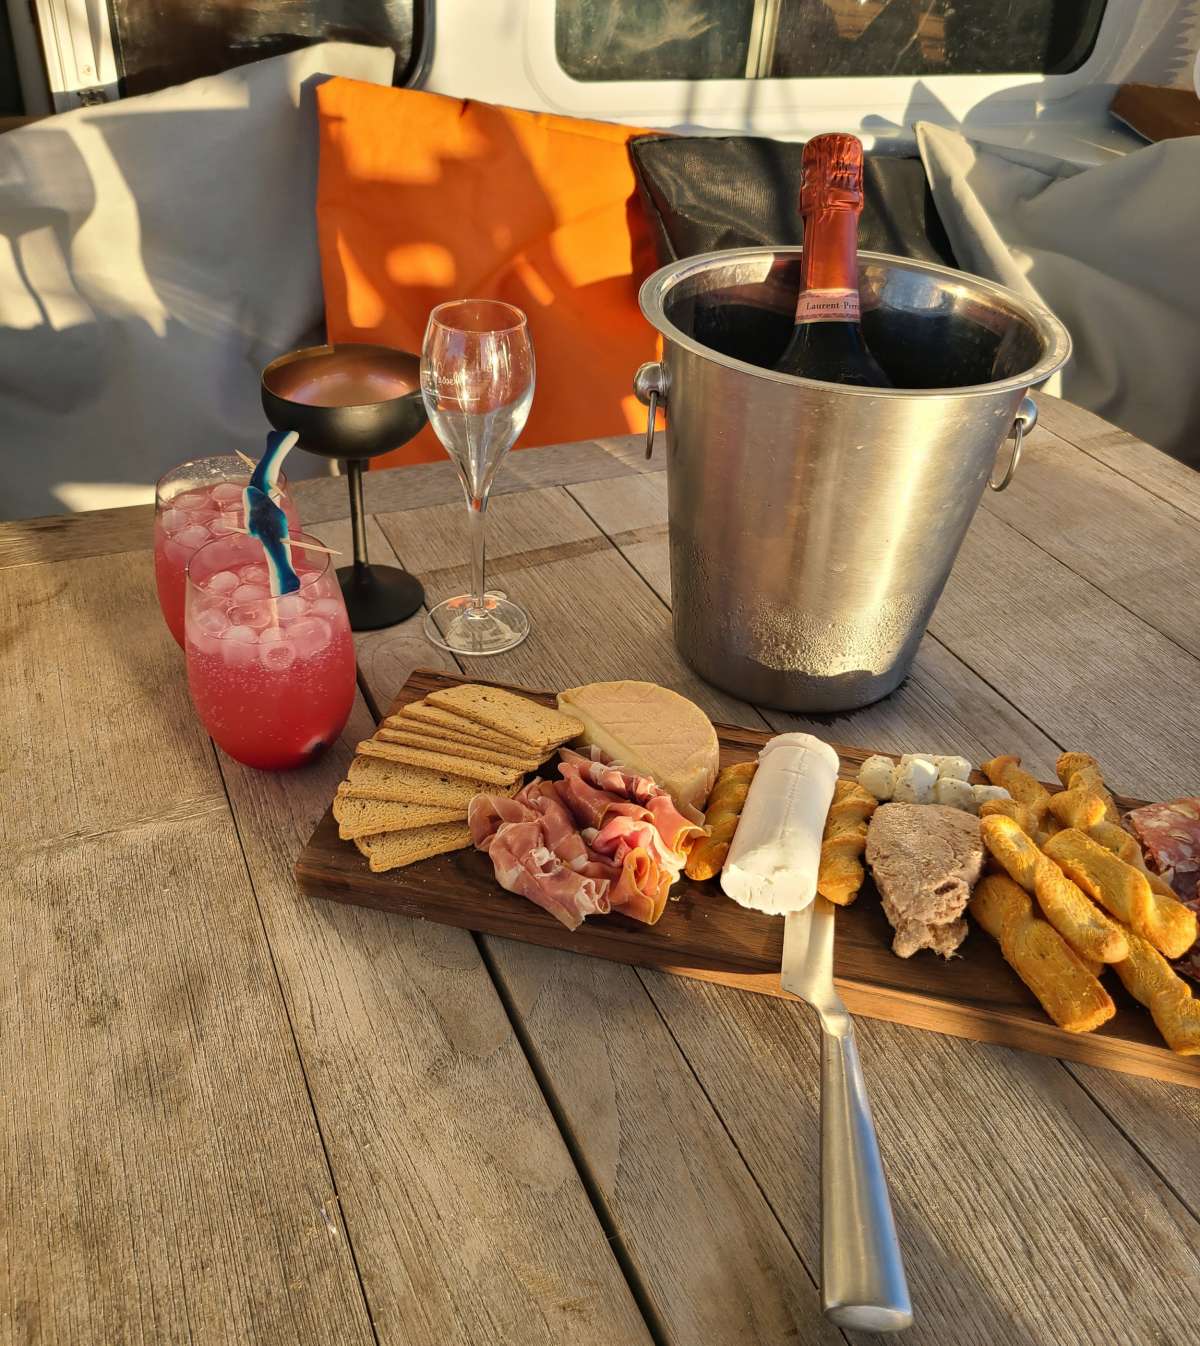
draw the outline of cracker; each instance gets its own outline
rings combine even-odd
[[[528,748],[520,756],[503,752],[486,745],[462,743],[422,733],[381,727],[376,731],[375,740],[401,744],[426,751],[445,754],[530,771],[535,770],[540,764],[542,758],[530,755]]]
[[[355,845],[368,859],[371,872],[383,872],[441,854],[466,848],[471,844],[470,828],[464,823],[444,823],[432,826],[355,838]]]
[[[548,750],[579,736],[584,730],[584,724],[574,717],[549,708],[501,688],[470,684],[462,684],[430,693],[425,700],[437,708],[455,712],[468,719],[500,732],[507,733],[534,747]]]
[[[433,807],[466,809],[472,798],[482,790],[481,782],[456,774],[403,763],[372,755],[363,755],[355,758],[351,764],[346,779],[338,788],[338,793],[354,798],[376,798]]]
[[[528,750],[528,744],[510,734],[495,730],[451,711],[444,710],[423,701],[417,701],[403,706],[386,718],[384,723],[397,728],[403,723],[423,726],[424,730],[440,729],[449,733],[492,744],[504,750],[519,752]]]
[[[488,785],[507,786],[524,775],[523,770],[423,750],[405,745],[373,739],[359,743],[356,750],[359,755],[381,758],[411,766],[421,767],[434,772],[444,772]]]
[[[403,802],[353,798],[339,793],[333,801],[333,814],[339,825],[339,835],[342,840],[351,840],[357,837],[387,832],[409,830],[438,824],[466,821],[467,808],[447,809]]]

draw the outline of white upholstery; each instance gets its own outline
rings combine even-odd
[[[267,426],[259,402],[258,374],[263,364],[320,325],[323,310],[314,216],[317,145],[312,84],[331,74],[390,83],[392,51],[330,42],[147,96],[67,113],[0,136],[0,517],[13,518],[151,499],[153,483],[167,468],[193,455],[260,449]],[[299,452],[286,467],[292,477],[325,469]]]
[[[917,128],[918,142],[933,196],[961,267],[1039,298],[1069,327],[1075,351],[1062,376],[1061,394],[1185,462],[1200,464],[1200,136],[1177,139],[1146,147],[1103,166],[1080,169],[1044,155],[972,142],[956,132],[921,122]]]

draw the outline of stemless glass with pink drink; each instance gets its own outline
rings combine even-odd
[[[178,645],[184,647],[185,573],[192,554],[212,539],[246,527],[243,492],[249,481],[250,468],[234,454],[188,461],[169,471],[157,484],[154,543],[156,585],[162,614]],[[294,531],[300,527],[298,513],[286,490],[286,480],[281,473],[278,499]]]
[[[294,546],[290,555],[301,586],[295,593],[272,598],[263,547],[256,539],[236,533],[210,541],[195,552],[187,568],[185,639],[189,685],[193,703],[208,733],[227,754],[249,767],[272,770],[295,768],[311,761],[339,735],[350,713],[356,686],[355,653],[342,594],[328,555]],[[293,534],[293,542],[318,542],[305,534]]]

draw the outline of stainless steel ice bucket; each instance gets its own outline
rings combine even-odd
[[[866,389],[795,378],[769,369],[790,336],[799,278],[800,248],[747,248],[707,254],[668,265],[647,280],[639,293],[642,312],[665,339],[662,362],[641,366],[634,384],[639,398],[665,407],[674,628],[680,652],[706,680],[755,704],[824,713],[861,707],[893,691],[907,672],[986,484],[1002,490],[1016,468],[1022,436],[1036,420],[1036,405],[1026,394],[1064,364],[1071,350],[1067,330],[1049,311],[995,284],[944,267],[873,253],[859,253],[864,330],[873,351],[901,389]],[[1002,468],[996,455],[1011,435]]]

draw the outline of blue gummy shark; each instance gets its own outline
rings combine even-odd
[[[299,439],[297,432],[276,431],[268,434],[266,450],[254,470],[244,494],[248,532],[262,544],[266,555],[272,596],[279,596],[294,592],[300,588],[300,580],[290,562],[288,519],[284,511],[271,497],[270,492],[276,489],[283,459]]]

